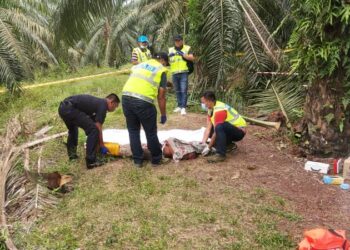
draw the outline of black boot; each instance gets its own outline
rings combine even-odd
[[[104,162],[103,162],[99,160],[93,159],[93,160],[86,158],[86,165],[88,169],[92,169],[96,167],[98,167],[104,165]]]
[[[77,147],[70,147],[70,149],[67,145],[67,150],[68,156],[70,161],[78,159],[77,151]]]

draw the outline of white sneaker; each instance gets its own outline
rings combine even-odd
[[[181,110],[181,115],[186,115],[187,113],[186,114],[186,110],[187,109],[183,108]]]
[[[176,108],[172,111],[176,113],[181,111],[181,108],[179,107]]]

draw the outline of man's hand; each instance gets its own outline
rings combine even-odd
[[[204,156],[207,156],[210,152],[211,150],[208,145],[203,149],[203,150],[201,154]]]
[[[170,57],[176,56],[175,55],[175,53],[171,53],[167,56]]]
[[[101,146],[100,149],[100,151],[102,155],[107,155],[105,154],[109,153],[109,151],[107,147],[103,146]]]
[[[176,52],[177,55],[184,56],[184,52],[183,52],[179,50]]]
[[[165,115],[161,115],[161,119],[160,122],[161,124],[165,124],[167,120],[167,116]]]

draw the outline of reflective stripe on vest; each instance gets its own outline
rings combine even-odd
[[[146,51],[144,52],[140,49],[142,48],[137,47],[136,49],[135,47],[133,52],[137,54],[137,58],[139,63],[141,63],[151,59],[151,54],[149,50],[150,49],[146,49]]]
[[[147,97],[140,94],[130,92],[126,91],[124,91],[123,90],[122,95],[127,96],[129,96],[137,98],[143,100],[152,104],[153,104],[154,99],[153,101],[152,99]]]
[[[162,73],[166,72],[166,68],[156,60],[152,59],[132,67],[132,72],[129,78],[124,86],[122,93],[123,95],[130,96],[141,99],[148,102],[153,103],[153,100],[157,97],[158,93],[159,83],[160,85]]]
[[[174,55],[176,56],[169,57],[170,69],[172,74],[182,73],[187,72],[189,71],[187,66],[187,62],[179,55]],[[183,44],[183,48],[181,50],[184,54],[188,54],[190,50],[190,46],[184,45]],[[176,52],[175,47],[171,47],[170,49],[169,47],[169,54],[173,53],[176,54]]]
[[[239,114],[239,113],[230,106],[222,102],[218,101],[216,101],[216,104],[213,109],[213,114],[210,119],[211,119],[212,124],[214,124],[215,113],[219,111],[226,110],[227,112],[227,116],[225,122],[227,122],[235,126],[240,127],[245,127],[246,125],[246,123],[244,119]],[[209,110],[208,113],[209,115]]]
[[[134,66],[133,69],[132,74],[129,76],[132,77],[139,78],[144,80],[152,84],[153,86],[158,87],[159,82],[158,84],[157,84],[154,79],[159,70],[163,67],[162,65],[158,66],[155,70],[151,75],[152,76],[148,77],[144,75],[137,72],[137,68],[138,69],[142,68],[142,65],[139,64],[139,65]]]

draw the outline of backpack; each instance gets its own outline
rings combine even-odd
[[[194,70],[194,62],[184,59],[186,61],[187,65],[189,71],[188,74],[192,74]]]
[[[319,228],[304,232],[305,237],[303,241],[299,243],[298,250],[350,250],[350,243],[345,237],[345,231],[343,230],[323,229]]]
[[[188,73],[189,75],[193,73],[194,71],[194,62],[187,60],[184,58],[182,59],[185,60],[187,64],[188,71],[190,71]]]

